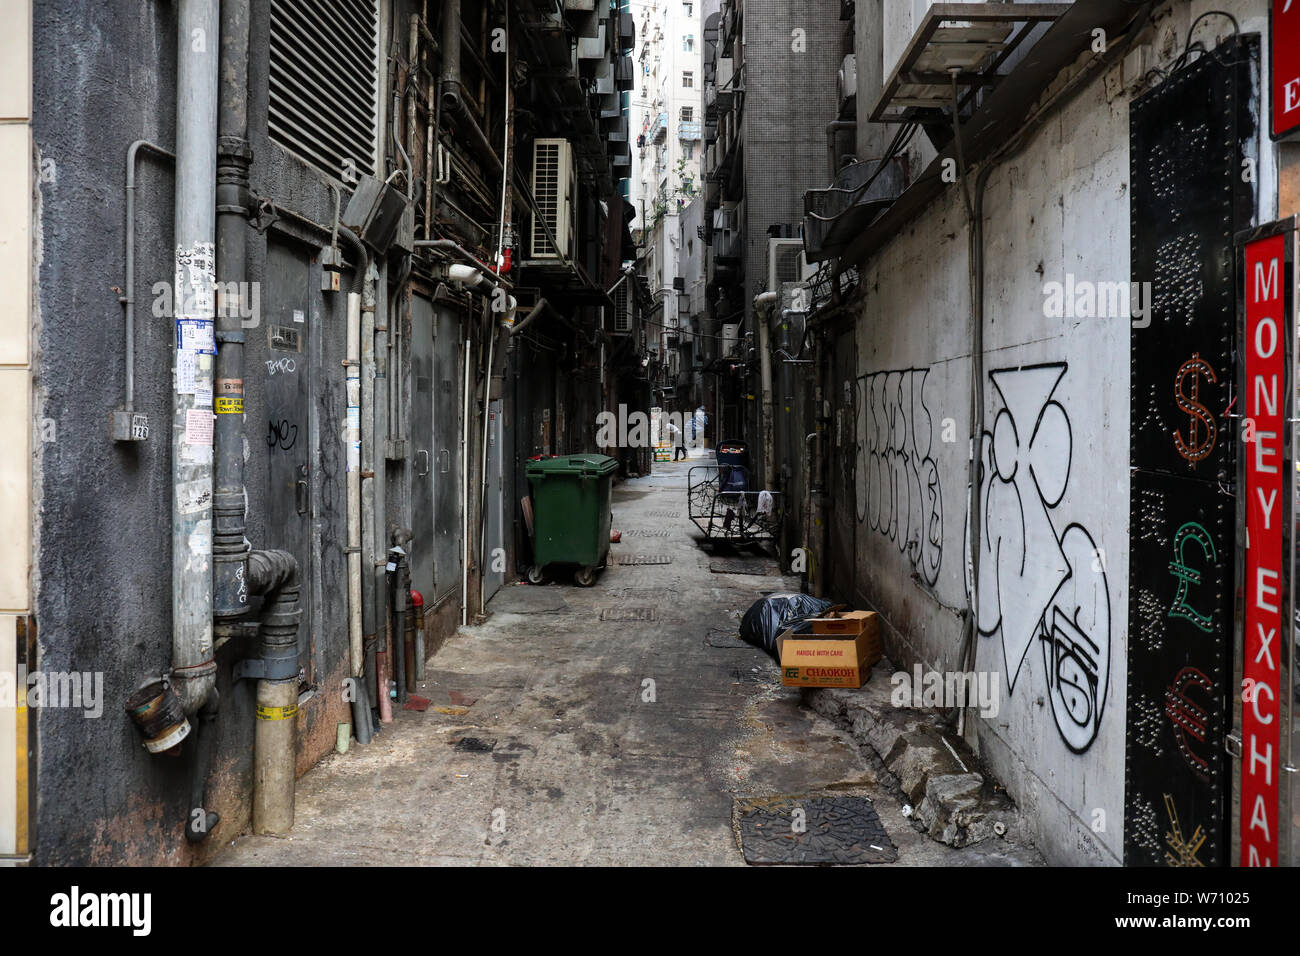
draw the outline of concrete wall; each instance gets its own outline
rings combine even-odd
[[[141,136],[169,148],[174,144],[175,8],[169,4],[45,0],[35,5],[33,134],[38,161],[52,171],[38,183],[34,422],[50,422],[33,462],[36,569],[33,574],[42,671],[99,672],[103,681],[103,715],[91,720],[75,709],[36,710],[40,796],[36,814],[35,852],[38,863],[188,863],[203,856],[181,838],[188,803],[187,760],[150,757],[122,709],[125,698],[146,678],[169,669],[171,645],[169,432],[174,336],[170,320],[152,316],[153,283],[172,278],[172,171],[168,162],[142,158],[137,183],[136,371],[138,408],[147,413],[154,430],[148,442],[116,443],[109,440],[109,412],[122,403],[123,317],[117,293],[123,282],[124,161],[129,143]],[[311,679],[320,689],[299,708],[299,772],[332,747],[335,721],[346,718],[339,688],[346,656],[343,567],[341,306],[334,299],[312,294],[312,318],[325,328],[313,394],[323,453],[315,468],[320,507],[321,575],[304,590],[315,595]],[[209,848],[248,822],[254,718],[253,684],[231,682],[234,647],[218,653],[221,710],[209,802],[223,817]],[[318,176],[265,138],[265,43],[255,43],[250,108],[254,190],[318,222],[329,222],[334,203]],[[263,360],[268,359],[265,324],[249,333],[246,421],[250,539],[255,547],[280,547],[269,519]],[[250,237],[250,281],[264,281],[267,243],[283,243],[302,255],[307,288],[319,289],[319,268],[310,262],[321,237],[272,229],[267,238]],[[267,6],[255,5],[253,37],[266,37]]]
[[[978,750],[1023,808],[1048,859],[1067,864],[1118,864],[1122,857],[1128,580],[1129,322],[1125,316],[1054,320],[1045,316],[1043,284],[1072,274],[1081,280],[1126,282],[1129,278],[1129,99],[1122,71],[1090,85],[1041,129],[1022,153],[1001,163],[991,177],[985,202],[986,276],[983,534],[980,623],[975,669],[999,674],[1003,694],[998,715],[975,723]],[[957,188],[948,191],[870,261],[862,277],[868,298],[857,327],[857,378],[851,413],[857,442],[855,540],[858,595],[881,611],[895,663],[957,670],[962,626],[955,611],[965,606],[971,354],[966,213]],[[1081,726],[1065,717],[1064,702],[1048,681],[1037,622],[1066,606],[1081,608],[1080,626],[1102,649],[1095,714]],[[1185,39],[1190,19],[1208,5],[1177,3],[1159,14],[1148,50],[1152,65]],[[1243,31],[1261,29],[1264,3],[1238,2],[1225,5],[1241,19]],[[1204,25],[1207,44],[1228,29],[1225,23]],[[906,40],[886,33],[886,49]],[[995,470],[1009,484],[987,482]]]

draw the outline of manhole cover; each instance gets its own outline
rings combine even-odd
[[[460,752],[483,753],[489,753],[493,751],[496,745],[496,741],[472,737],[466,737],[456,740],[454,749]]]
[[[670,533],[670,529],[633,529],[626,532],[629,536],[650,537],[668,537]]]
[[[614,608],[601,608],[599,620],[603,621],[620,622],[653,622],[655,618],[655,607],[614,607]]]
[[[733,822],[745,861],[752,865],[775,864],[798,865],[853,865],[896,862],[898,854],[870,801],[863,797],[843,796],[836,797],[810,796],[806,797],[782,797],[752,800],[736,800],[733,805]]]
[[[672,563],[672,556],[665,554],[621,554],[613,557],[613,563],[617,565],[664,565]]]
[[[710,572],[769,576],[780,574],[780,568],[776,562],[766,559],[727,558],[720,557],[711,559],[709,563]]]

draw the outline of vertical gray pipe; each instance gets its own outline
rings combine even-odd
[[[387,445],[389,437],[389,410],[391,395],[388,377],[388,342],[387,329],[395,311],[388,282],[388,266],[386,261],[382,264],[378,289],[383,293],[376,296],[376,307],[374,337],[374,436],[378,452],[375,457],[376,474],[374,488],[374,523],[368,530],[374,561],[368,572],[376,598],[377,633],[386,640],[388,616],[388,589],[386,583],[385,564],[381,559],[385,557],[387,545]],[[367,676],[374,679],[374,640],[366,649]]]
[[[252,303],[246,300],[248,213],[252,204],[248,177],[253,155],[248,143],[248,108],[249,0],[226,0],[222,3],[216,204],[217,341],[219,345],[214,396],[215,426],[215,475],[213,555],[214,617],[231,618],[242,616],[248,608],[246,517],[244,477],[244,335],[242,317]]]
[[[376,464],[383,459],[382,450],[378,457],[375,452],[376,429],[375,424],[376,387],[375,374],[375,317],[376,299],[375,288],[368,275],[363,290],[360,340],[361,380],[361,449],[360,453],[361,485],[363,633],[365,641],[373,640],[383,621],[376,609],[384,600],[376,591],[373,570],[377,557],[383,554],[383,550],[376,551],[373,535],[368,532],[375,526],[376,494]]]
[[[215,688],[212,627],[212,498],[213,492],[212,397],[215,342],[213,291],[215,248],[216,128],[219,36],[217,0],[178,0],[177,55],[176,169],[174,223],[175,249],[173,296],[177,333],[173,348],[177,374],[173,382],[172,453],[172,574],[173,682],[187,715],[195,715]]]
[[[441,54],[442,58],[441,87],[441,95],[453,94],[458,97],[461,78],[461,0],[446,0],[443,7]]]

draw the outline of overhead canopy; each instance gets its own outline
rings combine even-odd
[[[1015,137],[1046,90],[1060,72],[1091,47],[1095,29],[1103,29],[1110,38],[1110,50],[1123,49],[1116,41],[1147,19],[1152,3],[1138,5],[1129,0],[1086,0],[1067,7],[1009,71],[976,106],[961,126],[965,161],[976,166]],[[950,143],[893,203],[857,235],[841,254],[837,270],[859,265],[907,225],[948,186],[941,174],[946,164],[956,160],[955,144]],[[978,7],[1000,7],[1008,13],[1040,4],[936,4],[933,9],[946,11],[950,17],[956,7],[967,20]]]

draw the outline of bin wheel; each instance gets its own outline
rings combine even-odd
[[[527,579],[531,585],[541,585],[545,579],[542,566],[538,565],[529,566],[527,573]]]
[[[590,587],[594,585],[596,578],[596,569],[593,567],[582,567],[575,573],[575,581],[579,586],[586,587]]]

